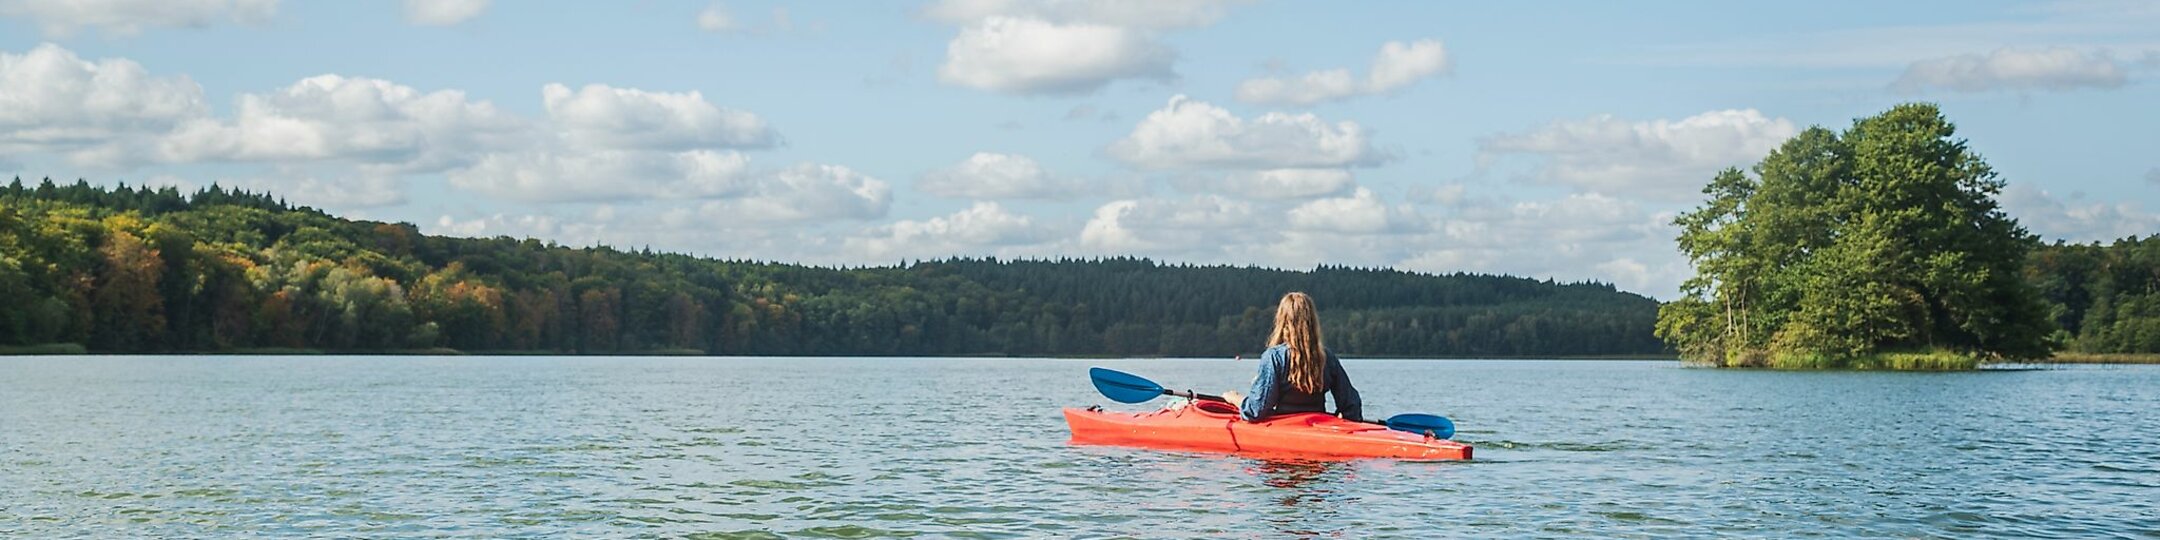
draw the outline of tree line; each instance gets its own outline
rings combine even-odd
[[[633,353],[662,351],[739,355],[1030,355],[1227,356],[1259,350],[1277,298],[1290,289],[1311,292],[1320,301],[1330,347],[1350,355],[1425,356],[1659,355],[1666,348],[1653,334],[1658,302],[1599,283],[1564,283],[1515,277],[1324,266],[1308,271],[1166,264],[1139,258],[1028,260],[958,258],[887,267],[843,269],[599,247],[573,248],[533,239],[440,237],[422,234],[411,224],[346,220],[270,196],[212,186],[185,195],[176,189],[41,182],[32,187],[17,179],[0,191],[0,346],[75,342],[94,352],[173,352],[284,348],[363,352],[445,348],[476,352]]]
[[[2059,329],[2054,338],[2072,352],[2160,354],[2160,233],[2142,238],[2124,238],[2109,244],[2052,244],[2033,251],[2027,274],[2049,305],[2048,317]]]

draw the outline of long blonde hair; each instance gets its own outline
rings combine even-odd
[[[1314,304],[1310,296],[1301,292],[1290,292],[1283,296],[1279,303],[1272,332],[1268,340],[1268,347],[1287,344],[1288,366],[1287,379],[1290,385],[1303,392],[1316,393],[1323,387],[1326,367],[1326,354]]]

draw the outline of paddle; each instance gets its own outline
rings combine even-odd
[[[1403,413],[1389,418],[1383,423],[1390,429],[1418,434],[1430,434],[1433,438],[1444,439],[1450,439],[1456,430],[1453,424],[1448,418],[1435,415],[1414,413]]]
[[[1195,393],[1190,391],[1175,391],[1167,389],[1152,381],[1135,375],[1100,367],[1091,367],[1089,374],[1097,390],[1107,398],[1124,403],[1142,403],[1163,395],[1170,395],[1202,400],[1225,401],[1222,397]],[[1427,434],[1440,439],[1450,438],[1455,433],[1455,427],[1449,419],[1436,415],[1412,413],[1394,415],[1381,423],[1390,429],[1419,434]]]
[[[1178,392],[1167,389],[1145,378],[1117,371],[1094,366],[1090,371],[1090,376],[1097,390],[1106,397],[1122,403],[1142,403],[1163,395],[1170,395],[1184,397],[1191,399],[1226,402],[1222,397],[1210,395],[1200,394],[1189,391]]]

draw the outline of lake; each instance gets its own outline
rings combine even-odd
[[[2110,366],[1960,373],[1763,372],[1680,368],[1675,362],[1347,360],[1372,416],[1424,411],[1453,417],[1478,459],[1467,463],[1271,462],[1232,456],[1069,445],[1059,407],[1098,404],[1128,411],[1161,406],[1110,404],[1088,385],[1086,368],[1102,364],[1175,387],[1217,391],[1243,386],[1256,368],[1250,360],[1159,360],[497,357],[199,357],[0,357],[0,538],[230,537],[593,537],[652,538],[1075,537],[1963,537],[2154,538],[2160,526],[2160,366]]]

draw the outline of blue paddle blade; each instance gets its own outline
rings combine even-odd
[[[1449,419],[1437,415],[1410,413],[1405,413],[1388,418],[1384,423],[1389,429],[1419,434],[1425,434],[1430,433],[1434,438],[1445,439],[1451,438],[1455,431],[1455,427]]]
[[[1151,381],[1134,375],[1099,367],[1092,367],[1089,372],[1094,385],[1099,392],[1109,399],[1124,403],[1142,403],[1163,395],[1163,387]]]

